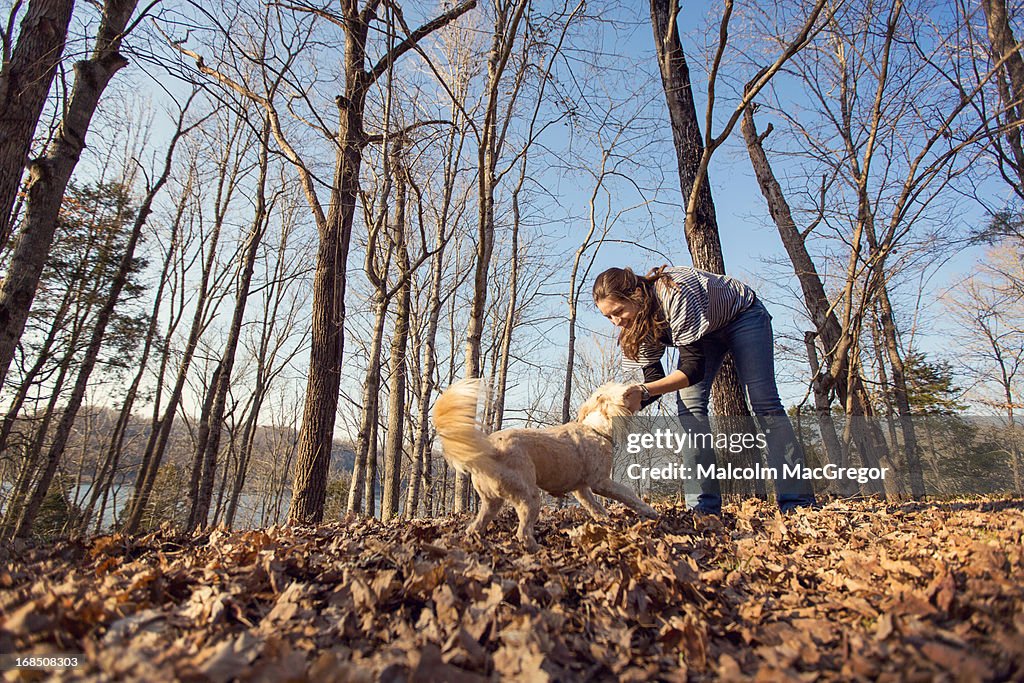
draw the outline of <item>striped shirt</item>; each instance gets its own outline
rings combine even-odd
[[[637,360],[633,360],[623,357],[622,368],[630,373],[661,362],[666,346],[685,347],[692,345],[706,335],[727,325],[755,301],[755,291],[747,285],[733,278],[687,267],[673,267],[664,269],[677,286],[673,288],[659,280],[655,287],[655,291],[669,326],[668,338],[647,341],[640,344]]]

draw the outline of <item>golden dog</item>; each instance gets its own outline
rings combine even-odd
[[[595,520],[608,515],[593,493],[622,502],[639,514],[652,518],[658,517],[656,511],[637,497],[629,487],[611,480],[612,442],[612,418],[631,415],[623,399],[627,385],[612,382],[597,389],[581,407],[576,422],[540,429],[504,429],[488,436],[479,428],[476,417],[480,380],[470,379],[454,383],[438,398],[433,409],[433,421],[447,461],[458,471],[471,474],[473,485],[481,500],[479,513],[467,529],[471,533],[481,533],[498,513],[506,499],[515,507],[519,521],[517,536],[529,552],[535,550],[534,526],[540,509],[539,487],[556,496],[572,493]]]

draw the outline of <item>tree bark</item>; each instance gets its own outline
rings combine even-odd
[[[0,251],[7,243],[13,228],[12,212],[31,148],[31,144],[57,68],[61,60],[74,4],[73,0],[30,0],[27,11],[22,21],[17,44],[0,72],[0,144]]]
[[[521,218],[520,213],[519,197],[526,175],[521,173],[519,182],[512,194],[512,207],[513,219],[511,235],[511,269],[509,275],[509,285],[508,302],[500,339],[500,345],[495,363],[497,374],[497,380],[491,392],[493,398],[487,423],[492,431],[502,430],[512,339],[514,330],[519,322],[518,300],[519,274],[519,230]],[[522,166],[525,172],[525,159]]]
[[[676,23],[678,12],[678,0],[651,0],[650,5],[655,47],[673,135],[681,192],[685,202],[690,197],[698,176],[704,148],[692,91],[689,69],[681,44]],[[710,182],[705,173],[698,188],[697,200],[693,207],[693,216],[687,216],[684,222],[684,231],[694,267],[718,274],[726,273]],[[722,416],[749,417],[750,413],[736,373],[731,353],[728,353],[712,385],[711,402],[717,414]]]
[[[883,346],[889,362],[893,392],[904,442],[906,470],[912,495],[915,500],[923,500],[926,494],[920,458],[920,452],[909,399],[905,366],[899,346],[898,334],[891,304],[888,295],[887,287],[884,282],[879,292],[879,314]]]
[[[379,420],[376,415],[369,425],[369,433],[367,441],[367,450],[363,493],[365,514],[371,517],[375,516],[377,508],[376,502],[378,442]]]
[[[351,512],[363,512],[363,495],[366,488],[368,456],[371,450],[371,422],[379,419],[380,361],[388,303],[385,293],[377,290],[374,303],[374,324],[368,355],[368,366],[364,377],[360,426],[356,439],[356,451],[347,505],[347,510]],[[372,508],[365,513],[372,516]]]
[[[682,196],[687,199],[697,179],[697,172],[704,147],[695,105],[687,61],[680,42],[676,20],[678,13],[678,0],[651,0],[650,4],[655,47],[669,114],[677,160],[677,166]],[[709,179],[705,178],[700,187],[692,229],[688,228],[685,236],[695,267],[719,274],[726,273]]]
[[[406,517],[416,517],[416,510],[423,500],[422,508],[427,516],[431,515],[432,487],[433,476],[431,452],[432,444],[429,431],[429,408],[434,388],[434,373],[436,368],[435,341],[441,303],[440,291],[443,266],[444,222],[440,222],[438,228],[438,239],[439,247],[431,260],[431,282],[427,302],[428,318],[421,349],[420,372],[419,410],[415,442],[413,476],[410,485],[406,509]]]
[[[805,345],[812,376],[812,392],[814,396],[815,408],[817,419],[821,433],[827,461],[842,468],[847,466],[847,455],[839,439],[837,430],[831,412],[831,399],[826,385],[822,380],[824,375],[821,371],[815,343],[817,332],[805,332]],[[855,491],[850,479],[839,479],[837,486],[840,494],[847,496],[853,495]]]

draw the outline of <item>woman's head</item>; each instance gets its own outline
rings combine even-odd
[[[649,298],[639,277],[630,269],[611,268],[600,274],[595,281],[593,288],[594,301],[601,312],[618,327],[625,328],[631,326],[639,312],[644,309]]]
[[[668,325],[654,290],[655,283],[664,277],[671,284],[671,278],[663,273],[665,266],[652,271],[646,276],[638,276],[630,268],[611,268],[601,273],[596,279],[593,286],[593,295],[595,303],[604,316],[620,328],[619,344],[627,358],[634,359],[638,357],[639,346],[643,341],[656,339]]]

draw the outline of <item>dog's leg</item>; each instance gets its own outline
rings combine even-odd
[[[502,508],[503,502],[502,498],[492,497],[485,497],[481,495],[481,506],[477,516],[467,529],[467,533],[476,534],[484,531],[490,522],[492,521]]]
[[[608,517],[608,513],[601,504],[595,497],[588,485],[574,491],[573,492],[574,497],[578,500],[583,508],[596,520]]]
[[[517,532],[517,537],[529,552],[537,551],[538,546],[534,537],[534,526],[539,514],[540,500],[536,490],[526,492],[516,492],[512,503],[516,510],[519,520],[519,524]]]
[[[592,486],[594,492],[605,497],[613,499],[623,503],[641,515],[654,519],[658,517],[657,511],[639,499],[633,491],[628,487],[609,479],[604,480]]]

